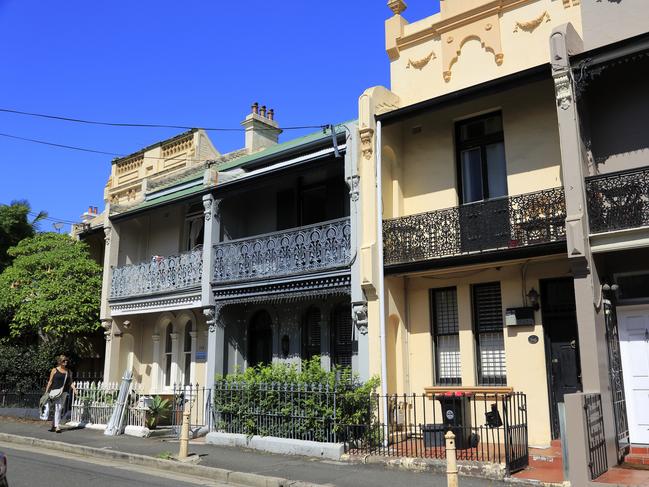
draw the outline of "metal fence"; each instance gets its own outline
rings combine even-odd
[[[384,396],[376,395],[372,396],[374,414],[371,424],[351,425],[347,447],[349,453],[401,457],[446,458],[444,434],[450,430],[456,435],[457,459],[495,463],[504,463],[509,474],[522,469],[528,465],[528,438],[526,396],[522,393],[495,394],[487,393],[450,393],[446,394],[409,394]]]
[[[189,408],[190,414],[190,429],[195,430],[204,427],[211,429],[212,422],[211,419],[211,390],[198,384],[182,385],[174,384],[173,389],[173,397],[171,405],[171,411],[170,420],[176,434],[180,434],[180,427],[182,423],[182,418],[185,407]]]
[[[120,384],[116,382],[95,382],[81,381],[75,383],[76,393],[73,397],[72,404],[71,421],[81,423],[108,424],[116,404],[119,393]],[[134,389],[130,389],[126,405],[126,425],[133,426],[145,427],[146,423],[148,407],[146,397]]]
[[[603,411],[600,394],[584,394],[584,405],[586,432],[588,438],[589,460],[589,468],[591,481],[596,479],[608,470],[606,450],[606,441],[604,431]]]
[[[221,432],[268,436],[325,442],[343,442],[349,454],[429,458],[446,458],[444,434],[450,430],[456,435],[457,459],[505,464],[508,474],[523,469],[528,465],[528,434],[526,396],[522,393],[495,394],[481,393],[454,395],[428,395],[424,394],[384,395],[360,393],[353,389],[337,389],[318,384],[306,385],[267,383],[224,382],[216,384],[212,394],[212,429]]]
[[[39,407],[39,401],[45,390],[46,383],[45,381],[41,384],[37,383],[31,384],[22,384],[18,386],[14,384],[0,384],[0,408],[20,408],[33,409]]]

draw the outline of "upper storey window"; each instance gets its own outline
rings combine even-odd
[[[467,203],[505,196],[508,194],[507,183],[507,175],[501,112],[496,112],[456,123],[456,138],[459,173],[461,203]]]

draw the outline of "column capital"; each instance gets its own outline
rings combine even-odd
[[[159,343],[161,338],[159,334],[155,334],[151,336],[153,342],[155,343]]]

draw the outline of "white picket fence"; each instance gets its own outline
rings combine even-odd
[[[105,425],[109,422],[119,394],[119,382],[97,382],[81,381],[75,383],[76,391],[72,401],[71,422],[81,424]],[[127,402],[126,426],[136,426],[144,428],[146,424],[146,418],[147,408],[141,394],[136,386],[131,388]]]

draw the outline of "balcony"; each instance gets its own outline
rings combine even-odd
[[[520,248],[565,241],[565,201],[563,187],[537,192],[490,200],[387,220],[383,221],[384,247],[384,265],[389,266],[466,255],[477,254],[490,251]]]
[[[591,234],[595,234],[649,226],[649,167],[644,167],[639,169],[629,170],[586,178],[587,203],[590,229]]]
[[[351,253],[351,227],[349,218],[343,218],[318,224],[252,237],[223,242],[214,246],[215,260],[213,277],[215,282],[220,283],[266,279],[337,269],[349,265]]]
[[[202,250],[196,250],[165,257],[153,256],[149,262],[113,268],[110,296],[111,299],[118,299],[149,295],[158,293],[178,291],[200,286],[201,282],[202,266],[203,259]]]

